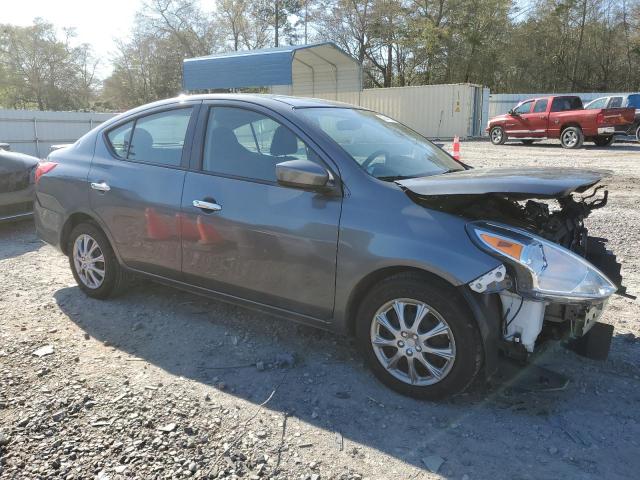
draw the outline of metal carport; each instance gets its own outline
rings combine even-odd
[[[343,94],[360,93],[362,86],[362,74],[361,65],[331,41],[313,44],[288,46],[241,52],[235,52],[188,59],[183,61],[183,86],[186,91],[205,91],[227,89],[263,88],[272,93],[340,100]]]

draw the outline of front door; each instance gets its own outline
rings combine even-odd
[[[513,109],[513,113],[509,117],[505,123],[505,130],[509,137],[513,137],[517,138],[524,137],[528,137],[530,129],[527,114],[530,113],[533,101],[529,101],[518,105],[517,107]]]
[[[158,275],[175,277],[181,275],[181,251],[179,225],[180,205],[188,155],[184,151],[185,141],[195,105],[182,104],[173,108],[152,112],[117,125],[99,139],[89,175],[91,207],[108,230],[115,249],[124,263],[129,267]]]
[[[278,162],[296,159],[307,159],[328,167],[293,130],[293,125],[286,126],[268,110],[242,108],[214,102],[200,116],[203,127],[202,148],[194,149],[201,158],[197,163],[201,170],[187,173],[182,200],[183,271],[186,281],[225,294],[323,320],[330,319],[333,309],[339,220],[342,198],[340,188],[323,193],[278,185],[274,169]]]

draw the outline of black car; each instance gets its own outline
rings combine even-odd
[[[587,104],[584,108],[587,109],[614,108],[636,108],[635,119],[633,123],[616,127],[615,134],[619,136],[631,137],[640,142],[640,93],[633,93],[635,94],[618,95],[602,97],[596,99]]]
[[[0,150],[0,222],[18,220],[32,216],[33,210],[35,170],[39,162],[38,158],[19,153],[2,150]]]

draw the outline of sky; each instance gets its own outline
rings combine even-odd
[[[101,59],[99,76],[104,77],[110,73],[110,58],[114,48],[114,39],[126,37],[133,23],[135,14],[143,0],[4,0],[1,7],[0,22],[23,26],[31,25],[35,17],[40,17],[53,24],[60,29],[64,27],[71,27],[76,29],[77,36],[74,42],[91,44],[97,57]]]

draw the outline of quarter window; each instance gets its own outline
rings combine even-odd
[[[275,165],[284,161],[302,159],[320,163],[313,151],[287,127],[272,119],[259,113],[244,109],[229,107],[213,107],[209,113],[203,156],[203,171],[276,182]]]
[[[117,155],[123,159],[172,166],[180,166],[183,148],[188,127],[192,112],[192,107],[166,111],[142,117],[111,130],[107,135],[110,143]]]
[[[129,147],[130,139],[134,122],[132,121],[120,126],[110,131],[107,136],[111,145],[117,156],[126,159]]]

